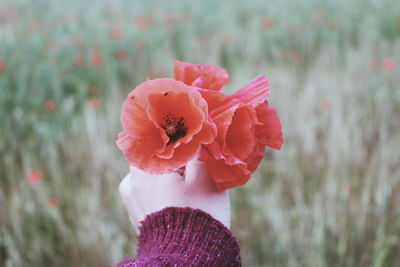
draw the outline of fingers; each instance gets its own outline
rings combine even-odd
[[[204,176],[207,176],[205,163],[201,161],[200,162],[196,156],[195,158],[189,161],[186,166],[185,171],[185,183],[188,184],[195,184],[201,182],[199,179]]]
[[[140,205],[139,200],[138,192],[136,190],[136,186],[133,178],[130,172],[121,182],[119,186],[119,192],[124,205],[128,213],[130,221],[134,227],[135,231],[138,232],[138,223],[145,215],[143,209]]]
[[[190,161],[189,161],[186,167],[185,176],[185,184],[194,190],[199,191],[211,193],[215,193],[220,192],[212,178],[207,173],[206,163],[196,158]]]

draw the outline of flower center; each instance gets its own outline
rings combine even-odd
[[[189,128],[185,127],[184,121],[184,117],[178,117],[170,113],[169,113],[162,119],[164,120],[164,124],[160,126],[165,130],[166,135],[170,138],[167,144],[167,145],[171,144],[175,142],[186,135],[188,129]]]

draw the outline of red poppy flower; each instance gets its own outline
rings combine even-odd
[[[58,201],[55,199],[50,197],[49,199],[48,197],[48,203],[49,207],[54,208],[54,209],[58,207]]]
[[[127,58],[128,57],[128,53],[124,50],[118,50],[115,55],[116,59],[121,62],[125,61]]]
[[[6,67],[6,66],[5,59],[4,61],[1,57],[0,59],[0,72],[4,71]]]
[[[188,85],[194,86],[200,88],[212,90],[220,90],[227,82],[229,78],[228,74],[225,69],[221,68],[222,67],[206,64],[195,64],[178,61],[174,61],[174,69],[173,71],[174,79],[181,81]]]
[[[37,169],[32,169],[26,174],[26,178],[25,176],[27,182],[32,185],[37,184],[42,181],[43,177],[41,170]]]
[[[193,88],[173,79],[165,78],[145,81],[129,94],[122,107],[121,119],[123,130],[118,136],[117,144],[130,164],[150,173],[159,174],[177,170],[185,165],[199,151],[201,144],[209,144],[215,139],[216,133],[215,125],[209,117],[206,101],[202,98],[200,93]]]
[[[100,106],[100,100],[98,98],[94,97],[87,100],[89,101],[87,102],[90,108],[94,109],[98,109]]]
[[[207,90],[199,90],[208,103],[210,115],[217,126],[217,136],[214,142],[205,146],[201,151],[200,160],[206,161],[207,171],[221,190],[230,188],[241,185],[247,182],[251,175],[258,167],[263,157],[266,146],[277,149],[283,144],[283,140],[280,121],[276,114],[276,110],[268,106],[266,99],[269,93],[269,82],[265,76],[259,76],[231,96],[227,96],[219,92]]]
[[[46,111],[50,112],[54,110],[55,108],[55,101],[52,99],[47,99],[44,104]]]
[[[384,70],[388,72],[389,72],[393,71],[395,67],[395,63],[393,59],[389,58],[388,58],[384,60],[382,64]]]
[[[91,62],[93,66],[100,66],[103,62],[103,57],[99,51],[95,50],[96,51],[92,51],[91,56]]]
[[[79,55],[75,57],[73,61],[75,66],[78,67],[80,67],[84,65],[85,64],[85,60],[83,56]]]
[[[110,29],[110,36],[114,39],[120,39],[122,36],[122,29],[117,27],[114,27]]]

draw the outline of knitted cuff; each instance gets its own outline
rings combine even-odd
[[[163,257],[174,258],[179,257],[180,261],[190,263],[197,266],[240,266],[240,251],[237,239],[232,234],[223,224],[204,211],[198,209],[186,208],[169,207],[159,211],[148,215],[142,223],[140,227],[138,257],[159,255]]]

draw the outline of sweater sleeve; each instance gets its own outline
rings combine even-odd
[[[116,265],[117,267],[144,266],[241,266],[241,261],[238,241],[226,227],[207,213],[199,209],[185,208],[169,207],[149,215],[141,222],[138,249],[138,254],[136,258],[131,258],[127,257],[122,261]]]

